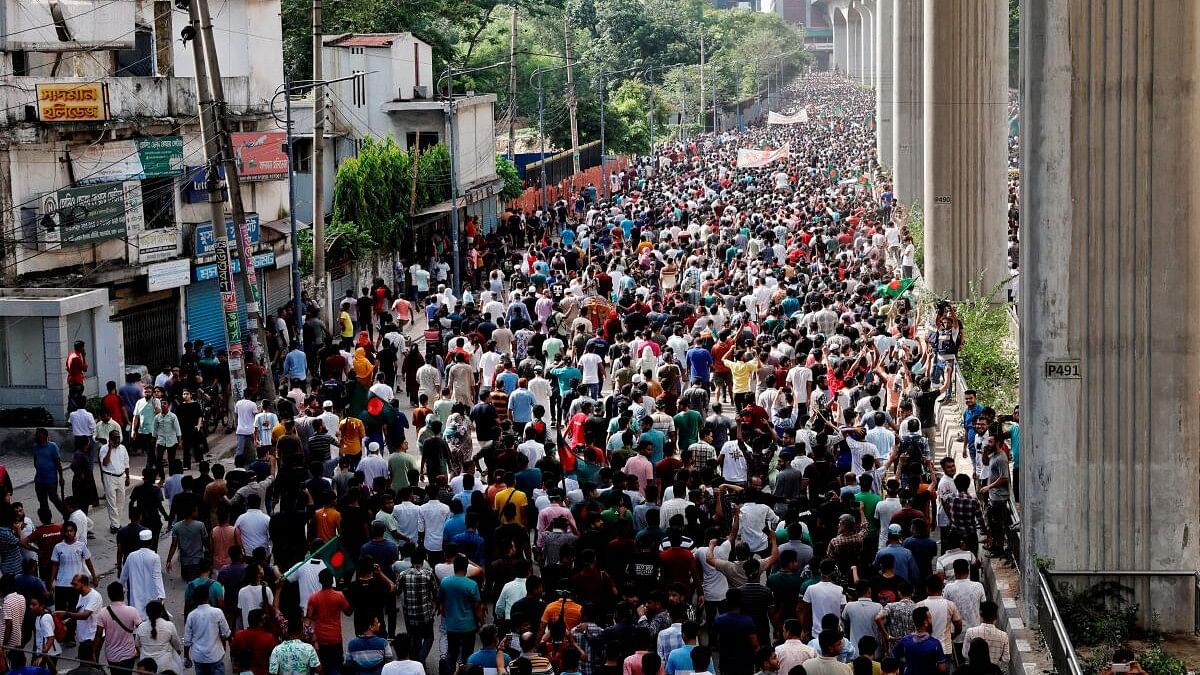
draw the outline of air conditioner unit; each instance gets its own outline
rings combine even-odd
[[[430,98],[430,93],[428,85],[413,86],[413,92],[414,98],[426,99]]]

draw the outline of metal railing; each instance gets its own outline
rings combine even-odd
[[[1042,632],[1046,645],[1050,652],[1057,673],[1064,675],[1083,675],[1084,671],[1074,648],[1065,623],[1056,603],[1053,590],[1044,572],[1037,569],[1038,584],[1037,620]]]

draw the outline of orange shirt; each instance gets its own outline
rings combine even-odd
[[[365,435],[365,428],[361,420],[355,417],[349,416],[339,425],[339,431],[341,439],[340,447],[342,455],[360,455],[362,452],[362,442]]]
[[[315,530],[318,537],[324,541],[328,542],[336,535],[340,533],[341,514],[336,508],[330,507],[325,507],[318,510],[314,513],[315,525]]]
[[[342,617],[345,610],[350,609],[350,604],[341,592],[331,588],[321,590],[313,594],[308,601],[308,614],[312,619],[314,627],[314,640],[318,646],[342,644]]]

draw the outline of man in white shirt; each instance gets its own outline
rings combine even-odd
[[[421,536],[421,544],[425,549],[430,561],[442,559],[443,537],[443,532],[446,521],[451,517],[451,511],[446,504],[437,499],[431,499],[425,503],[419,506],[418,521],[418,529]],[[444,477],[438,476],[436,482],[444,481]]]
[[[875,512],[875,518],[879,523],[880,531],[878,547],[884,547],[887,542],[887,535],[892,516],[903,507],[898,497],[899,487],[899,482],[895,479],[889,479],[885,487],[886,497],[877,504]]]
[[[836,569],[836,562],[831,559],[825,559],[820,566],[821,581],[809,587],[801,598],[801,612],[804,617],[806,609],[811,632],[814,639],[820,635],[823,616],[830,614],[840,617],[846,600],[843,588],[831,581]]]
[[[242,467],[249,463],[254,457],[254,422],[258,412],[258,407],[253,398],[253,393],[247,390],[243,398],[234,405],[234,412],[236,419],[237,450],[235,456],[235,466]]]
[[[735,439],[724,443],[717,458],[721,463],[721,474],[726,481],[737,485],[744,486],[747,479],[747,461],[740,447],[739,441]]]
[[[271,518],[261,510],[261,497],[257,494],[251,494],[246,498],[247,510],[237,518],[234,524],[236,543],[240,545],[244,551],[254,552],[258,547],[264,547],[270,552],[269,524]]]
[[[925,607],[929,609],[932,627],[930,634],[941,642],[945,654],[952,654],[953,644],[952,635],[961,631],[963,622],[962,617],[955,603],[942,596],[943,584],[940,578],[933,576],[926,582],[928,596],[916,605],[920,607]]]
[[[107,511],[110,522],[110,533],[116,533],[119,528],[118,524],[125,522],[123,511],[126,507],[126,491],[130,484],[129,467],[129,456],[126,448],[120,442],[120,431],[112,431],[109,436],[108,443],[100,449],[100,467]]]
[[[599,400],[601,391],[601,386],[604,376],[603,359],[600,355],[589,351],[581,356],[579,360],[579,366],[582,373],[582,378],[581,383],[589,388],[590,396],[594,399]]]
[[[137,609],[144,621],[146,617],[145,607],[151,600],[164,600],[165,590],[162,578],[162,562],[158,553],[152,547],[152,532],[148,529],[143,529],[139,535],[141,547],[127,556],[121,568],[119,579],[128,593],[128,604]]]
[[[982,602],[986,600],[986,593],[982,584],[970,579],[970,564],[964,559],[960,559],[953,562],[954,580],[945,585],[944,594],[946,599],[954,604],[960,615],[963,629],[971,629],[981,624],[980,608]],[[961,658],[965,650],[963,632],[959,631],[954,638],[954,649]]]
[[[769,551],[769,540],[764,530],[768,529],[773,530],[779,521],[779,517],[770,506],[758,501],[756,492],[747,491],[743,493],[747,497],[747,501],[741,505],[737,514],[739,539],[746,544],[751,552],[765,556]]]
[[[85,574],[77,574],[72,580],[72,588],[80,594],[74,610],[58,610],[54,613],[64,620],[69,619],[75,620],[76,636],[80,650],[88,654],[92,654],[90,648],[96,634],[96,625],[97,613],[103,608],[103,600],[101,594],[92,587],[90,575]]]
[[[896,443],[896,437],[894,432],[886,426],[886,416],[881,412],[875,412],[874,417],[874,427],[866,432],[866,441],[874,445],[876,449],[875,455],[881,464],[886,466],[889,460]]]

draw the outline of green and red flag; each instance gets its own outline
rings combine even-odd
[[[309,554],[286,572],[285,577],[291,578],[301,566],[306,564],[313,559],[321,559],[332,573],[335,578],[350,576],[354,566],[340,540],[340,535],[335,535],[317,550]]]
[[[877,293],[883,297],[896,298],[908,292],[915,282],[912,277],[907,279],[894,279],[888,283],[884,284],[877,285]]]

